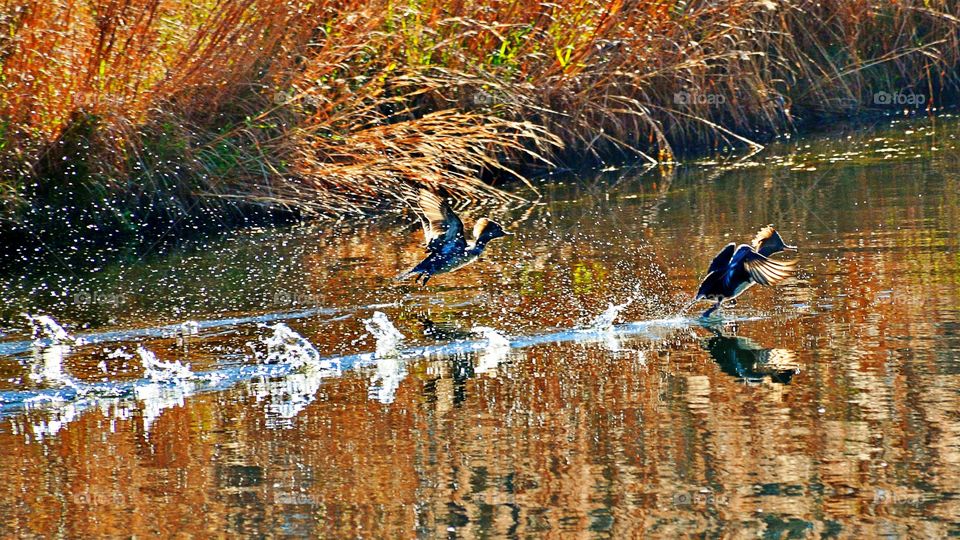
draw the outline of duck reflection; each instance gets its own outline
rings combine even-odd
[[[424,335],[440,340],[451,341],[485,341],[484,348],[471,352],[460,352],[431,359],[427,367],[424,382],[424,397],[426,402],[434,404],[438,412],[445,412],[459,407],[468,399],[468,381],[482,375],[488,378],[496,378],[502,364],[516,357],[507,338],[491,327],[479,326],[467,330],[450,323],[436,323],[424,318],[420,318],[424,325]]]
[[[459,408],[467,398],[467,382],[476,376],[473,360],[474,354],[456,354],[432,362],[427,368],[423,391],[426,402],[434,404],[438,412],[446,412],[454,408]]]
[[[752,382],[758,382],[767,377],[774,382],[787,385],[799,371],[795,353],[791,350],[776,348],[765,348],[749,338],[725,334],[721,327],[707,327],[714,335],[703,340],[702,347],[707,350],[725,373]]]
[[[472,354],[457,354],[443,361],[446,366],[437,370],[439,375],[434,384],[428,387],[428,399],[437,399],[449,406],[459,406],[466,398],[466,381],[476,376]],[[438,341],[460,341],[472,339],[477,337],[477,333],[473,331],[464,329],[454,323],[446,322],[436,322],[424,317],[420,318],[423,328],[423,335]]]
[[[477,333],[465,329],[452,322],[440,321],[435,321],[425,316],[419,316],[418,318],[422,326],[422,334],[424,338],[433,339],[437,341],[458,341],[470,339],[475,337]]]

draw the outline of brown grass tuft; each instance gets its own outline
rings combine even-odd
[[[948,0],[652,1],[425,0],[418,2],[373,0],[0,0],[0,166],[4,173],[0,194],[8,208],[38,203],[44,196],[29,185],[83,182],[110,193],[137,193],[133,200],[170,193],[187,198],[204,195],[290,206],[315,214],[361,211],[410,195],[419,184],[444,189],[459,197],[508,197],[479,178],[516,177],[529,165],[616,157],[671,161],[677,148],[742,146],[795,127],[794,122],[877,110],[874,93],[906,91],[922,94],[933,107],[956,93],[960,38],[960,5]]]

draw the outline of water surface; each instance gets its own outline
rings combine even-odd
[[[614,168],[591,175],[545,179],[535,204],[466,208],[467,219],[490,213],[516,234],[493,243],[481,261],[420,287],[393,281],[424,254],[414,216],[349,224],[319,223],[278,230],[247,230],[176,251],[83,271],[61,265],[53,252],[0,279],[0,534],[24,536],[293,535],[333,537],[537,536],[562,534],[622,538],[639,529],[669,537],[688,530],[770,537],[847,536],[941,537],[960,533],[960,121],[949,117],[865,127],[783,142],[757,154],[669,168]],[[776,289],[752,288],[719,324],[703,325],[682,311],[714,254],[729,241],[746,242],[768,222],[800,249],[799,278]]]

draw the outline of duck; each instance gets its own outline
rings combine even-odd
[[[421,280],[420,284],[425,285],[432,276],[456,270],[478,259],[490,241],[509,235],[500,224],[485,217],[478,219],[472,230],[472,239],[468,242],[465,235],[463,222],[448,204],[436,194],[426,189],[420,189],[418,200],[423,217],[422,222],[428,255],[412,269],[400,275],[398,279],[407,279],[413,276],[415,284]]]
[[[737,297],[756,284],[764,286],[774,286],[796,274],[796,260],[782,261],[771,259],[771,255],[786,250],[798,251],[796,246],[787,245],[772,224],[761,228],[750,244],[737,245],[731,242],[714,257],[691,305],[703,299],[716,302],[700,316],[704,319],[708,318],[726,302],[730,305],[735,305]]]

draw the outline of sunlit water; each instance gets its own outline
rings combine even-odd
[[[281,230],[242,231],[205,243],[96,269],[65,268],[55,252],[22,264],[22,274],[0,277],[0,534],[7,536],[301,535],[334,537],[535,536],[567,533],[624,538],[638,532],[672,537],[680,532],[737,530],[741,536],[940,537],[960,532],[960,122],[942,117],[780,143],[755,156],[656,170],[622,168],[579,178],[559,177],[538,183],[543,196],[536,204],[480,208],[467,219],[491,213],[516,234],[492,243],[480,261],[422,287],[393,281],[424,254],[415,217],[352,224],[316,224]],[[799,246],[800,278],[774,290],[754,286],[717,324],[701,325],[695,317],[707,304],[682,313],[712,257],[728,241],[746,242],[764,224],[775,222],[788,242]]]

